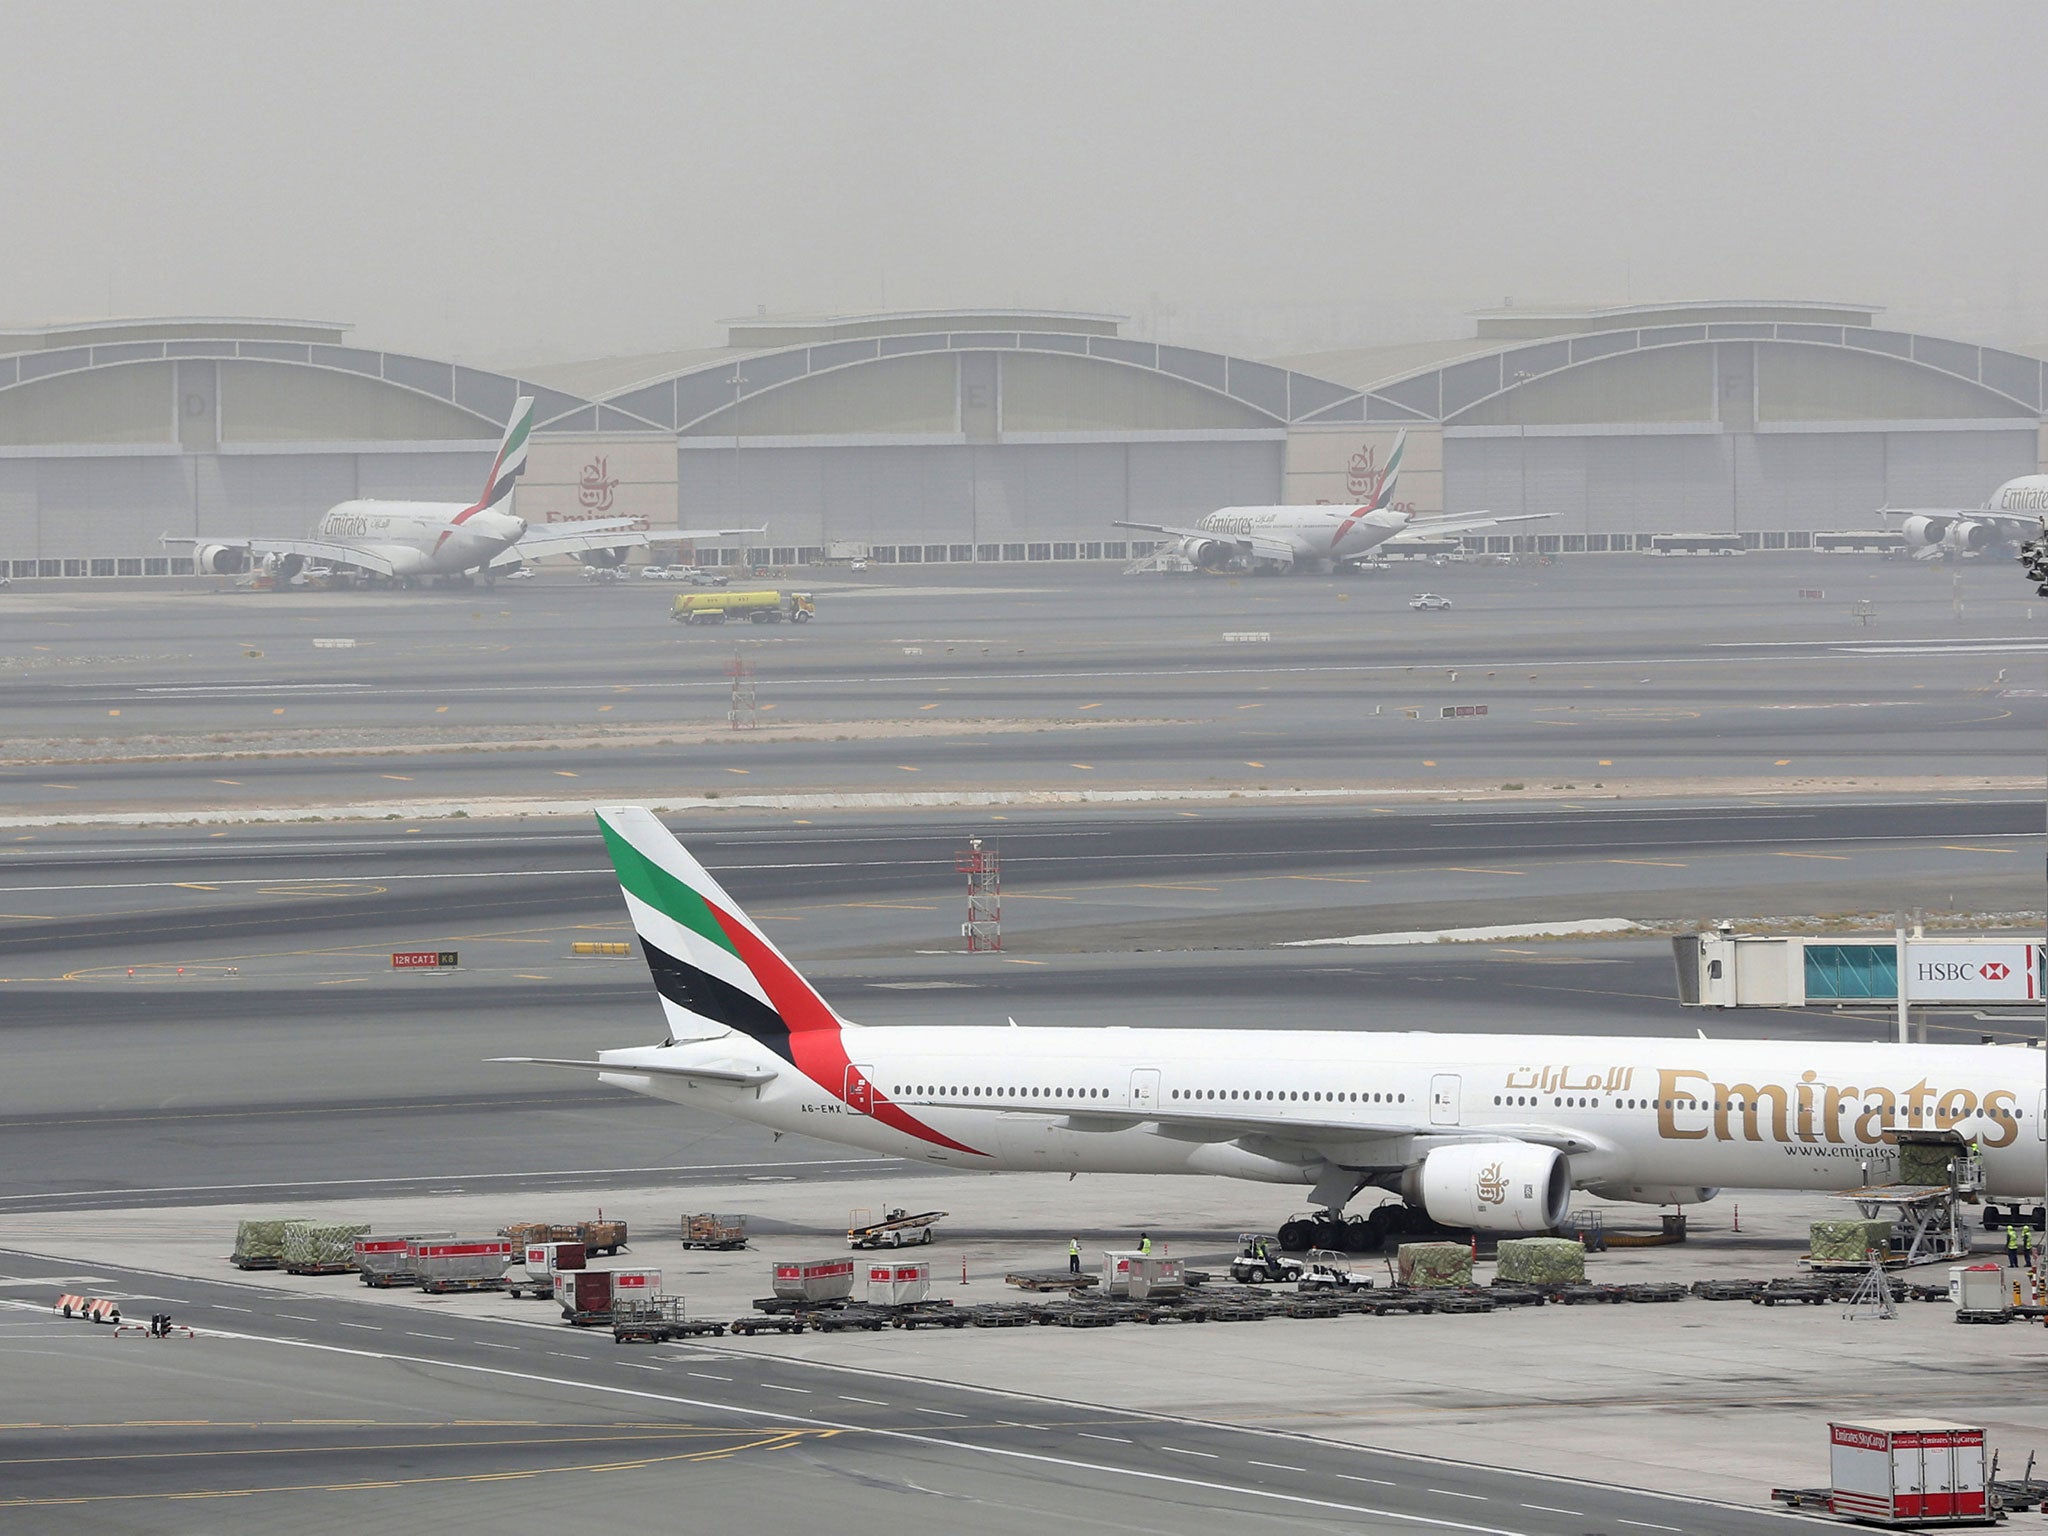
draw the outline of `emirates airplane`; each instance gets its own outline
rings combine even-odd
[[[1882,508],[1886,517],[1902,517],[1901,530],[1915,559],[1924,560],[1989,550],[2042,536],[2048,507],[2048,475],[2036,474],[2015,477],[1998,486],[1980,508]]]
[[[535,399],[519,397],[478,499],[468,504],[350,499],[326,512],[310,538],[163,536],[163,544],[192,544],[197,570],[211,574],[236,574],[267,563],[288,579],[313,561],[414,587],[421,578],[459,581],[480,572],[488,584],[497,571],[549,555],[579,554],[598,564],[618,564],[628,548],[647,546],[650,535],[634,528],[634,517],[534,528],[510,511],[513,487],[526,465]],[[663,530],[664,539],[693,540],[764,532],[761,528]]]
[[[496,1058],[587,1070],[623,1089],[863,1149],[960,1169],[1218,1175],[1310,1189],[1319,1243],[1369,1247],[1423,1215],[1445,1227],[1501,1233],[1549,1232],[1565,1219],[1573,1190],[1648,1204],[1701,1203],[1725,1187],[1828,1191],[1892,1179],[1900,1140],[1979,1141],[1986,1198],[2020,1203],[2044,1196],[2043,1058],[2023,1047],[1187,1028],[856,1025],[838,1015],[648,809],[610,806],[596,812],[668,1024],[661,1044],[600,1050],[595,1060]],[[1367,1187],[1399,1193],[1364,1222],[1341,1222],[1348,1201]]]
[[[1463,533],[1505,524],[1547,518],[1551,513],[1496,514],[1481,512],[1416,516],[1391,505],[1405,444],[1405,431],[1398,435],[1380,484],[1370,502],[1362,506],[1300,505],[1230,507],[1203,516],[1193,528],[1118,520],[1114,526],[1170,535],[1178,540],[1178,553],[1197,569],[1218,572],[1316,570],[1355,562],[1383,545]]]

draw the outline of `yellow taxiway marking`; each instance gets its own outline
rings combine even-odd
[[[1221,888],[1216,887],[1182,884],[1152,883],[1138,882],[1133,884],[1133,888],[1206,892],[1214,893]]]
[[[315,985],[323,986],[345,984],[366,981],[368,977],[352,977],[336,978],[319,982]]]
[[[1263,707],[1263,701],[1258,701],[1239,705],[1235,707],[1240,711],[1256,709]]]
[[[121,715],[121,710],[117,708],[109,709],[107,712],[110,717],[117,717]]]
[[[1965,845],[1939,845],[1944,849],[1951,851],[1961,851],[1977,853],[1998,854],[2010,854],[2016,851],[2011,849],[1980,847]]]
[[[616,707],[612,704],[604,704],[597,707],[599,712],[609,712]]]
[[[1083,763],[1071,763],[1069,766],[1075,769],[1085,771],[1093,771],[1094,765]]]
[[[1370,879],[1362,877],[1342,877],[1303,875],[1287,875],[1280,878],[1291,880],[1330,883],[1353,883],[1362,884],[1373,883]]]
[[[1773,766],[1786,766],[1790,765],[1791,759],[1779,759],[1773,761]]]
[[[282,707],[277,707],[272,710],[273,716],[281,716],[287,711]]]
[[[1199,818],[1202,813],[1184,810],[1176,813],[1182,817],[1195,818]]]
[[[216,885],[194,882],[173,882],[179,888],[206,891],[216,891],[220,888]]]
[[[1084,711],[1093,710],[1102,707],[1102,701],[1096,701],[1078,706],[1078,711]]]
[[[758,706],[759,712],[768,712],[773,710],[778,707],[773,703],[766,703]]]
[[[1039,966],[1045,965],[1049,962],[1008,956],[1003,957],[1005,963]]]
[[[725,769],[728,773],[740,775],[748,775],[750,770],[743,768],[727,766]]]
[[[413,781],[412,776],[397,775],[391,774],[382,774],[378,776],[385,780],[401,782],[409,782]]]
[[[1244,766],[1255,768],[1265,768],[1264,762],[1246,760]]]
[[[553,770],[554,776],[571,777],[579,777],[580,775],[574,771],[562,770]]]
[[[75,784],[53,783],[45,783],[42,787],[54,789],[71,790],[75,790],[79,787]]]
[[[1446,872],[1457,872],[1520,876],[1527,872],[1517,870],[1494,868],[1452,866],[1443,867]]]
[[[937,701],[919,706],[920,711],[927,711],[935,709],[940,706]]]
[[[443,713],[448,712],[450,706],[444,705],[440,706],[436,706],[435,713]]]
[[[840,906],[859,909],[884,909],[930,911],[939,909],[934,905],[897,903],[871,902],[841,903]]]
[[[242,781],[237,781],[221,778],[217,778],[211,781],[217,784],[219,784],[235,787],[242,787]]]
[[[1043,893],[1028,893],[1011,891],[1004,893],[1003,899],[1007,901],[1028,900],[1043,900],[1069,902],[1082,899],[1072,896]]]
[[[1612,766],[1614,760],[1602,759],[1597,761],[1596,765],[1601,766]]]
[[[919,768],[911,765],[897,765],[899,771],[910,772],[914,773],[921,771]]]
[[[1776,851],[1772,856],[1835,861],[1851,861],[1849,856],[1787,851]]]
[[[1422,760],[1422,766],[1430,767],[1434,767],[1438,766],[1436,760]]]
[[[551,979],[548,975],[529,973],[514,973],[515,979],[545,980]]]
[[[1663,861],[1613,858],[1603,861],[1613,864],[1632,865],[1652,867],[1667,867],[1682,868],[1689,867],[1686,863],[1674,861]]]
[[[42,921],[55,921],[55,917],[46,915],[13,913],[0,913],[0,918],[11,920]]]

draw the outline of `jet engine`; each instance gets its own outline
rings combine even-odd
[[[1230,569],[1237,559],[1237,549],[1235,545],[1219,540],[1201,539],[1187,541],[1184,547],[1185,557],[1197,568],[1205,571],[1218,572]]]
[[[1964,551],[1978,551],[1987,548],[1996,541],[1997,536],[1993,528],[1985,524],[1968,520],[1954,522],[1948,529],[1943,542],[1950,547]]]
[[[1661,1184],[1637,1184],[1624,1181],[1612,1181],[1589,1186],[1589,1192],[1602,1199],[1658,1205],[1700,1205],[1717,1197],[1720,1192],[1719,1187],[1665,1185]]]
[[[601,568],[616,568],[624,563],[630,552],[630,546],[625,547],[592,549],[579,552],[576,557],[583,565]]]
[[[1939,545],[1943,542],[1951,520],[1923,515],[1916,515],[1904,518],[1900,529],[1909,545],[1928,547]]]
[[[1554,1148],[1519,1142],[1463,1143],[1431,1150],[1404,1178],[1402,1193],[1411,1205],[1420,1203],[1432,1220],[1448,1228],[1514,1233],[1544,1233],[1559,1227],[1568,1213],[1571,1185],[1568,1159]]]
[[[246,547],[211,544],[200,544],[194,548],[195,567],[200,573],[231,575],[243,573],[250,568],[250,554]]]

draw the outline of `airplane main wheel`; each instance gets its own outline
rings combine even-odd
[[[1309,1220],[1298,1218],[1282,1224],[1277,1235],[1282,1249],[1289,1251],[1304,1251],[1316,1243],[1316,1224]]]
[[[1346,1223],[1340,1218],[1325,1216],[1314,1223],[1315,1246],[1323,1248],[1341,1250],[1346,1240]]]

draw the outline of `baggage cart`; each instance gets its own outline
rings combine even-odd
[[[354,1264],[362,1283],[378,1289],[416,1284],[417,1275],[412,1266],[411,1246],[414,1242],[455,1237],[453,1231],[436,1231],[362,1236],[356,1239],[354,1245]]]
[[[934,1239],[933,1223],[947,1215],[944,1210],[912,1214],[902,1207],[886,1210],[883,1220],[873,1222],[870,1211],[851,1212],[847,1236],[852,1249],[875,1249],[930,1244]]]
[[[619,1300],[632,1301],[661,1294],[662,1272],[657,1269],[610,1270],[583,1269],[558,1271],[555,1276],[554,1298],[561,1307],[565,1320],[575,1326],[610,1326],[614,1307]]]
[[[409,1260],[420,1289],[432,1295],[461,1291],[497,1291],[506,1288],[505,1274],[514,1254],[510,1241],[500,1237],[414,1240],[409,1246]]]
[[[516,1270],[509,1280],[508,1289],[513,1296],[541,1300],[550,1299],[554,1293],[555,1276],[559,1271],[587,1269],[587,1253],[581,1242],[543,1241],[524,1244]]]
[[[747,1228],[745,1215],[700,1213],[684,1215],[681,1219],[681,1237],[684,1248],[728,1251],[747,1247]]]
[[[855,1277],[855,1262],[850,1259],[827,1259],[807,1261],[776,1261],[772,1267],[772,1286],[775,1297],[783,1301],[806,1305],[840,1302],[850,1297]]]
[[[628,1245],[628,1223],[623,1220],[609,1220],[601,1218],[577,1223],[573,1230],[559,1235],[555,1240],[577,1240],[583,1243],[588,1254],[613,1256]]]
[[[615,1343],[665,1343],[681,1338],[724,1333],[725,1324],[709,1320],[686,1318],[683,1296],[616,1297],[612,1310],[612,1327]]]

